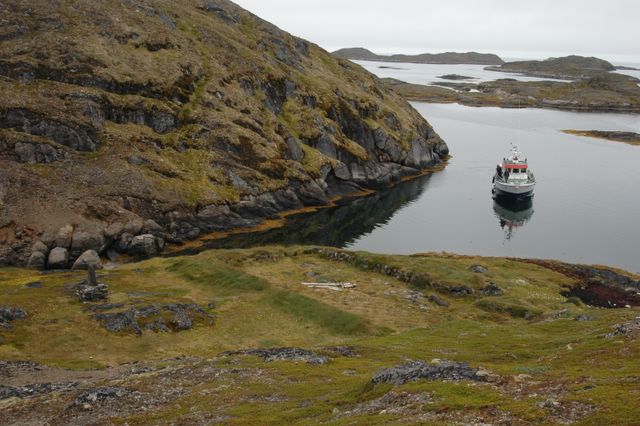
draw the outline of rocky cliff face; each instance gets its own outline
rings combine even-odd
[[[418,113],[359,66],[338,59],[313,44],[290,35],[225,0],[166,1],[136,0],[108,1],[9,1],[1,3],[0,52],[0,211],[0,265],[31,263],[34,267],[70,266],[86,249],[112,255],[116,252],[147,256],[160,252],[166,243],[179,243],[213,231],[256,225],[280,211],[327,203],[330,197],[361,189],[387,185],[439,162],[448,151],[446,145]]]

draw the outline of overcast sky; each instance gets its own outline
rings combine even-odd
[[[379,54],[454,51],[477,51],[497,53],[505,57],[544,57],[568,54],[593,55],[617,62],[640,62],[640,0],[540,0],[528,1],[506,0],[333,0],[314,1],[294,0],[234,0],[237,4],[293,34],[312,41],[329,50],[345,47],[366,47]]]

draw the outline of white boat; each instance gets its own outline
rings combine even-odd
[[[533,173],[530,169],[527,160],[518,149],[516,146],[512,146],[512,150],[510,156],[503,159],[502,163],[497,165],[495,174],[493,180],[493,192],[495,196],[515,198],[525,198],[533,196],[533,193],[536,181]]]

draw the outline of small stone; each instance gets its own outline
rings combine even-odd
[[[475,273],[479,273],[483,274],[488,272],[488,269],[485,267],[481,265],[472,265],[469,269],[470,271]]]
[[[430,295],[428,299],[433,303],[434,303],[439,306],[444,307],[448,307],[449,305],[449,303],[445,300],[434,294],[432,295]]]

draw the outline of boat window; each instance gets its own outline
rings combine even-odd
[[[513,173],[514,171],[514,173],[518,173],[521,171],[518,169],[514,169]]]

